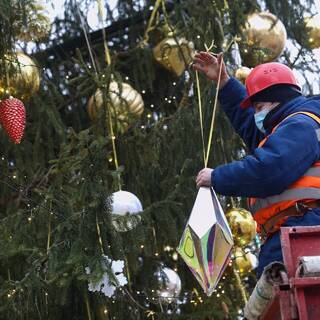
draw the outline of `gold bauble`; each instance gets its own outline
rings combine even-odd
[[[24,100],[28,99],[38,91],[40,86],[40,81],[39,68],[33,60],[28,56],[21,52],[17,52],[16,56],[12,55],[6,55],[4,58],[9,77],[9,87],[6,85],[8,84],[7,79],[5,74],[1,75],[0,82],[0,94],[6,93],[14,96],[19,99]]]
[[[245,83],[245,81],[247,77],[251,71],[251,69],[247,67],[241,66],[243,67],[238,68],[235,73],[235,78],[242,82],[244,85]]]
[[[256,235],[256,223],[253,218],[250,212],[244,209],[240,208],[233,208],[226,213],[226,214],[233,236],[235,245],[241,247],[249,244],[253,240]]]
[[[239,44],[241,56],[246,66],[253,67],[259,64],[272,61],[278,58],[283,51],[286,43],[287,35],[286,30],[282,22],[274,15],[268,12],[262,12],[258,13],[254,13],[248,16],[244,29],[242,33],[242,38]]]
[[[308,42],[311,49],[319,48],[320,46],[320,15],[319,13],[317,14],[311,18],[306,18],[305,20],[306,26],[308,29]]]
[[[144,103],[142,97],[130,84],[124,83],[119,84],[113,80],[109,86],[108,96],[107,100],[109,104],[112,117],[113,125],[116,132],[121,133],[125,132],[131,123],[143,113],[144,109]],[[100,112],[102,115],[103,97],[102,91],[99,88],[94,95],[89,99],[88,106],[88,112],[90,119],[96,121]],[[105,109],[106,117],[108,117],[108,111]]]
[[[153,50],[153,54],[155,59],[163,66],[168,70],[172,72],[177,76],[180,76],[193,59],[194,51],[194,44],[184,38],[176,38],[169,36],[156,45]]]
[[[251,271],[255,268],[255,264],[256,264],[254,260],[257,260],[257,258],[251,253],[250,252],[246,253],[240,247],[236,247],[234,250],[234,261],[240,273],[243,274],[247,273]]]

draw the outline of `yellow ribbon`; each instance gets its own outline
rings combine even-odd
[[[96,226],[98,237],[99,242],[100,246],[100,248],[103,255],[104,253],[103,244],[101,234],[99,223],[97,214],[96,217]]]
[[[103,25],[104,19],[105,19],[104,14],[105,9],[104,8],[104,1],[100,0],[97,0],[98,4],[98,14],[100,25],[102,29],[103,38],[103,42],[105,54],[105,58],[107,65],[110,65],[111,63],[111,59],[109,49],[107,45],[105,29]]]
[[[146,43],[148,41],[149,37],[148,35],[149,33],[152,29],[152,25],[155,18],[155,16],[161,4],[162,0],[156,0],[155,4],[152,11],[146,30],[144,34],[143,42]]]
[[[199,112],[200,124],[202,143],[203,153],[203,157],[205,166],[206,168],[206,153],[204,139],[203,121],[202,110],[201,94],[199,80],[198,71],[196,71],[196,80],[197,90],[198,102]]]
[[[221,59],[219,67],[219,73],[218,77],[217,88],[215,93],[215,97],[213,110],[210,128],[209,138],[208,140],[207,151],[205,161],[205,167],[207,167],[208,162],[210,153],[212,137],[213,135],[213,131],[216,113],[218,98],[219,89],[221,80],[222,63],[223,59],[221,56]]]
[[[85,289],[84,293],[84,297],[86,308],[88,319],[89,320],[93,319],[91,317],[91,311],[90,304],[87,292]]]
[[[218,77],[217,88],[215,96],[213,111],[212,116],[210,128],[209,137],[207,146],[207,150],[206,151],[204,140],[203,120],[202,111],[201,91],[200,86],[199,80],[198,71],[196,71],[196,78],[197,94],[198,98],[199,116],[201,133],[203,150],[204,166],[207,167],[210,151],[213,132],[215,116],[216,114],[216,110],[218,98],[218,89],[220,85],[222,68],[221,68],[223,59],[222,61],[222,58],[219,67],[219,73]],[[207,52],[212,48],[213,44],[208,48],[206,45]]]
[[[215,121],[219,89],[221,80],[222,66],[223,58],[222,56],[219,67],[219,71],[217,85],[213,107],[213,109],[210,128],[207,149],[205,149],[204,139],[203,124],[202,109],[201,92],[198,74],[197,70],[196,73],[196,82],[198,99],[199,115],[200,121],[200,125],[202,140],[203,149],[204,165],[206,169],[208,163],[210,152],[213,133],[214,125]],[[235,36],[227,46],[225,51],[228,51],[231,46],[237,39]],[[210,46],[205,45],[206,51],[209,52],[214,46],[213,41]]]
[[[99,11],[98,9],[99,20],[102,28],[103,42],[105,55],[105,59],[108,66],[111,64],[111,58],[109,48],[108,48],[106,36],[105,29],[103,26],[103,19],[104,1],[102,0],[97,0]],[[108,114],[109,128],[111,136],[112,148],[113,150],[114,160],[115,165],[117,172],[119,167],[115,141],[116,138],[114,134],[112,121],[111,110],[110,105],[107,103]],[[118,177],[118,186],[119,190],[121,190],[121,186],[120,177]],[[104,95],[104,101],[106,97]]]
[[[49,218],[48,225],[48,229],[47,244],[47,255],[48,253],[50,248],[51,240],[51,214],[52,206],[52,202],[50,202]]]

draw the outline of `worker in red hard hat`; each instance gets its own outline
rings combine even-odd
[[[241,160],[218,166],[214,169],[206,168],[200,171],[196,179],[197,186],[212,186],[216,192],[228,196],[240,196],[249,198],[248,204],[264,242],[259,253],[258,278],[265,266],[274,261],[283,261],[280,242],[280,226],[309,226],[320,225],[320,105],[319,101],[306,98],[301,94],[301,90],[291,69],[283,64],[274,62],[262,64],[254,68],[246,79],[246,88],[237,80],[228,74],[221,54],[215,55],[205,52],[200,52],[195,55],[193,68],[203,73],[214,82],[218,83],[219,67],[221,63],[221,78],[219,92],[219,101],[234,128],[244,141],[248,147],[250,154]]]

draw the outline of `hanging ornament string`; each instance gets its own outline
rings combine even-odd
[[[203,122],[202,109],[201,93],[200,89],[200,85],[199,80],[198,71],[196,71],[196,84],[197,88],[198,104],[199,114],[200,126],[202,142],[203,156],[204,165],[206,168],[206,152],[204,138]]]
[[[150,18],[147,25],[146,31],[145,31],[142,43],[145,44],[148,42],[149,38],[149,33],[153,28],[153,23],[157,12],[161,4],[162,0],[156,0],[155,4],[152,11]]]
[[[77,5],[78,16],[79,14],[82,29],[84,33],[87,46],[90,56],[92,64],[93,65],[96,76],[98,76],[98,70],[95,63],[93,56],[91,47],[87,33],[84,23],[83,19],[80,12],[79,8]],[[100,249],[103,255],[104,253],[105,255],[104,251],[100,228],[98,218],[96,214],[96,227],[98,238]],[[114,140],[113,137],[113,133],[111,133],[112,137],[112,141]],[[114,154],[116,155],[115,148],[114,150]],[[109,118],[111,118],[110,115]]]
[[[77,7],[78,15],[79,15],[81,23],[81,26],[83,30],[85,37],[88,50],[90,54],[91,61],[95,71],[96,76],[98,76],[98,72],[93,56],[91,47],[87,33],[78,5]],[[104,254],[103,242],[102,241],[101,235],[100,228],[97,215],[96,216],[96,226],[98,238],[99,243],[102,254]],[[116,160],[116,156],[115,147],[114,145],[113,151],[114,151],[115,158]],[[113,136],[114,138],[113,132],[111,132],[112,141],[114,141]],[[109,113],[109,118],[111,118],[111,117]],[[118,163],[116,161],[116,167]],[[112,129],[112,124],[111,127]]]
[[[111,109],[110,104],[105,102],[107,98],[104,90],[103,93],[103,99],[106,104],[108,112],[109,129],[111,134],[112,145],[114,158],[115,167],[118,174],[118,184],[119,192],[121,189],[121,180],[120,176],[119,169],[117,154],[115,140],[116,139],[113,128]],[[103,26],[103,22],[106,18],[105,13],[104,0],[97,0],[99,9],[98,11],[99,19],[100,24],[102,28],[103,42],[105,54],[105,61],[109,67],[111,63],[111,59],[106,36],[105,29]],[[125,257],[126,265],[126,271],[128,282],[129,289],[131,290],[130,272],[127,257]],[[102,248],[102,242],[100,229],[97,217],[96,218],[97,231],[99,236],[99,240]]]
[[[212,139],[214,126],[216,114],[217,104],[218,100],[218,96],[221,79],[222,65],[223,60],[223,56],[222,54],[221,59],[219,66],[219,71],[217,85],[217,90],[216,88],[214,103],[212,116],[211,121],[210,130],[207,148],[207,151],[205,159],[205,166],[206,168],[208,163],[210,152]]]
[[[196,70],[196,82],[198,99],[199,115],[201,133],[202,139],[204,159],[204,167],[207,168],[210,152],[213,133],[215,121],[216,113],[218,98],[219,88],[221,80],[222,67],[223,57],[223,53],[221,59],[219,66],[219,69],[217,85],[213,107],[213,109],[210,127],[207,149],[205,149],[204,142],[203,124],[202,109],[201,93],[199,80],[198,76],[198,72]],[[235,41],[236,43],[236,37],[234,37],[226,47],[225,51],[223,52],[227,52],[230,48]],[[211,44],[208,48],[205,44],[206,50],[208,52],[214,47],[213,43],[211,43]]]
[[[86,43],[89,53],[92,64],[96,75],[98,75],[98,71],[94,60],[92,51],[91,47],[87,33],[85,26],[85,24],[83,20],[83,18],[81,14],[78,6],[77,5],[77,10],[81,25],[81,27],[83,31],[85,38]]]
[[[48,255],[49,251],[51,243],[51,223],[52,207],[52,202],[50,201],[49,211],[48,228],[47,245],[47,253]]]
[[[98,238],[99,243],[102,255],[105,255],[103,245],[101,234],[99,223],[97,213],[96,215],[96,226]]]
[[[113,128],[111,109],[110,104],[106,101],[107,99],[105,91],[103,91],[103,100],[106,105],[108,111],[108,115],[109,129],[110,130],[112,146],[115,166],[118,173],[118,189],[121,190],[121,181],[119,171],[119,167],[117,154],[115,141],[116,139]],[[105,60],[107,65],[110,66],[111,62],[111,59],[109,49],[107,43],[105,28],[103,27],[103,23],[106,18],[104,5],[104,1],[102,0],[97,0],[98,4],[98,11],[99,21],[102,31],[103,41],[105,56]]]
[[[84,290],[84,297],[86,308],[88,319],[88,320],[92,320],[91,315],[91,311],[89,299],[88,295],[86,290]]]
[[[198,103],[199,115],[200,127],[202,142],[203,156],[204,166],[207,167],[206,160],[206,151],[204,139],[203,120],[202,109],[201,90],[198,71],[196,71],[196,83],[197,91]],[[211,47],[207,47],[205,44],[206,50],[208,52],[212,49],[213,45],[213,41],[210,46]]]
[[[108,66],[111,64],[111,59],[109,49],[107,45],[106,35],[105,30],[103,26],[103,23],[105,15],[104,5],[102,0],[97,0],[98,6],[98,10],[99,22],[101,26],[103,38],[103,42],[105,54],[105,60]],[[114,134],[112,122],[111,109],[109,103],[106,102],[107,99],[106,94],[104,89],[103,92],[103,99],[107,105],[108,115],[108,124],[111,136],[111,140],[116,171],[118,172],[119,167],[117,154],[116,150],[115,139],[116,139]],[[90,56],[91,61],[95,71],[96,76],[98,76],[98,70],[95,63],[94,59],[86,28],[78,6],[77,5],[77,9],[81,24],[82,29],[85,37],[86,43]],[[120,175],[117,182],[118,184],[118,189],[121,190],[121,186]]]
[[[5,70],[6,81],[7,89],[5,91],[6,94],[10,94],[10,79],[8,67],[7,62],[6,60],[4,64]],[[4,58],[7,59],[7,57],[8,56],[4,55]]]
[[[106,19],[106,12],[103,1],[101,0],[97,0],[98,4],[98,16],[100,25],[102,29],[103,41],[104,48],[105,54],[105,60],[108,66],[109,65],[111,64],[111,58],[108,46],[107,45],[105,27],[104,29],[103,25]]]

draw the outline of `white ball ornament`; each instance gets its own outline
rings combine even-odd
[[[175,271],[170,268],[166,267],[159,267],[155,274],[155,275],[157,279],[157,287],[156,292],[157,298],[161,303],[165,303],[169,304],[173,302],[174,300],[178,298],[181,292],[181,280],[179,276]]]
[[[111,208],[113,224],[116,230],[120,232],[125,232],[130,230],[137,226],[141,219],[139,213],[143,211],[143,208],[141,202],[137,196],[130,192],[121,190],[112,194],[111,198],[112,202]]]

